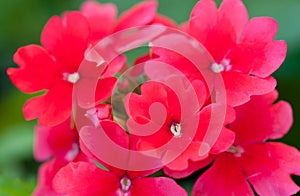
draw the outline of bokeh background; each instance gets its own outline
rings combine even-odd
[[[12,60],[13,55],[17,48],[32,43],[39,44],[39,40],[41,32],[48,19],[54,15],[59,15],[67,10],[78,10],[83,0],[13,0],[5,1],[1,0],[0,3],[0,195],[30,195],[36,183],[36,175],[39,164],[34,161],[32,152],[35,121],[27,122],[23,119],[22,107],[25,102],[30,96],[21,93],[13,86],[6,75],[6,68],[16,66]],[[270,16],[276,19],[279,24],[279,30],[277,35],[277,39],[285,39],[288,45],[288,52],[286,60],[282,66],[274,75],[278,81],[278,90],[280,94],[280,98],[290,102],[294,110],[294,125],[283,141],[300,149],[300,100],[297,99],[300,94],[300,11],[300,0],[244,0],[249,12],[250,17],[261,16]],[[197,1],[198,0],[159,0],[159,12],[173,18],[176,22],[181,23],[188,20],[190,12]],[[98,0],[101,2],[114,2],[117,6],[120,13],[140,1],[136,0]],[[189,189],[193,181],[194,175],[189,180],[179,182]],[[299,177],[294,177],[300,185]],[[220,0],[216,1],[220,4]]]

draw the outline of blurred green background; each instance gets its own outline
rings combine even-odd
[[[83,0],[12,0],[8,1],[0,1],[0,118],[0,195],[30,195],[36,183],[36,173],[39,164],[34,161],[32,157],[33,135],[33,129],[36,121],[26,122],[22,114],[22,107],[25,101],[31,95],[25,95],[18,91],[10,82],[6,74],[7,67],[17,66],[12,61],[13,53],[21,46],[33,43],[39,44],[39,38],[44,25],[51,16],[60,14],[67,10],[74,10],[78,9]],[[274,75],[278,80],[278,89],[280,93],[280,98],[290,102],[294,110],[294,125],[283,141],[300,149],[300,101],[297,100],[300,93],[300,66],[297,65],[300,63],[300,0],[289,0],[285,1],[279,0],[244,0],[249,12],[250,17],[259,16],[270,16],[276,19],[279,24],[279,30],[277,35],[277,39],[284,39],[288,44],[288,52],[286,60],[282,66]],[[159,0],[159,12],[173,18],[176,22],[181,23],[187,20],[194,4],[198,1],[196,0]],[[141,1],[135,0],[102,0],[99,2],[115,2],[121,13],[136,3]]]

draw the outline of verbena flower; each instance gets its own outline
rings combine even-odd
[[[55,177],[53,183],[55,189],[58,193],[70,195],[116,195],[116,196],[123,195],[171,195],[187,195],[187,192],[172,179],[167,177],[146,177],[159,169],[160,168],[144,171],[130,171],[117,168],[104,162],[103,161],[98,153],[99,147],[102,148],[101,144],[99,144],[98,136],[99,128],[92,126],[87,126],[80,131],[82,140],[82,146],[85,145],[84,150],[88,156],[92,158],[99,163],[103,163],[108,170],[104,170],[101,168],[97,167],[95,163],[82,162],[70,163],[59,171]],[[105,132],[115,143],[124,148],[129,148],[132,142],[129,138],[124,129],[122,128],[116,123],[112,121],[101,121],[101,126]],[[130,155],[126,158],[130,161]],[[120,156],[120,162],[124,161]],[[113,153],[111,156],[115,156]]]
[[[218,10],[216,4],[213,0],[201,0],[194,7],[187,25],[184,30],[198,40],[209,52],[214,60],[210,66],[211,70],[216,73],[221,73],[225,85],[227,96],[227,103],[232,106],[240,105],[248,101],[251,95],[261,95],[272,91],[276,85],[276,81],[270,75],[277,70],[285,58],[287,49],[285,41],[276,41],[274,40],[278,27],[277,23],[274,19],[267,17],[261,17],[253,18],[248,21],[248,15],[245,7],[241,0],[224,0]]]
[[[90,31],[88,22],[84,16],[78,12],[69,12],[64,15],[62,19],[57,16],[52,17],[48,22],[42,33],[41,40],[43,46],[34,45],[30,45],[22,47],[15,53],[14,60],[19,66],[19,68],[10,68],[6,71],[13,83],[22,91],[26,93],[30,93],[43,92],[43,94],[30,99],[26,103],[23,109],[24,115],[27,120],[38,118],[39,124],[47,126],[54,126],[64,121],[69,118],[72,112],[72,99],[73,87],[75,83],[80,83],[87,84],[85,77],[90,78],[83,73],[79,73],[78,69],[84,57],[85,52],[90,44]],[[114,87],[116,82],[116,78],[107,76],[99,80],[99,87],[97,93],[99,100],[104,100],[110,96]]]
[[[277,91],[274,91],[268,94],[259,96],[253,96],[249,102],[236,108],[237,117],[235,121],[230,124],[229,128],[235,132],[236,136],[235,142],[227,151],[216,156],[215,160],[212,166],[200,176],[193,188],[193,195],[233,195],[255,195],[254,191],[260,195],[281,195],[292,195],[299,191],[299,187],[295,184],[291,178],[291,174],[299,175],[300,171],[299,167],[300,161],[300,155],[298,150],[292,147],[279,142],[269,141],[267,140],[278,139],[285,135],[291,126],[292,122],[292,111],[290,105],[284,101],[280,101],[274,104],[273,103],[278,97]]]

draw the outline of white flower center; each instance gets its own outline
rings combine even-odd
[[[241,157],[244,152],[244,149],[240,146],[235,146],[233,145],[226,151],[232,153],[233,155],[237,157]]]
[[[220,72],[224,71],[224,66],[222,64],[214,63],[213,63],[210,68],[211,68],[212,71],[216,73],[220,73]]]
[[[125,176],[120,180],[120,184],[122,192],[124,193],[128,192],[132,184],[131,180],[126,176]]]
[[[171,133],[175,136],[173,137],[180,137],[182,133],[181,132],[181,128],[182,130],[181,125],[181,124],[176,122],[172,122],[170,129]]]
[[[214,62],[210,67],[211,70],[215,73],[220,73],[224,71],[229,71],[231,69],[232,65],[230,64],[230,60],[226,59],[224,59],[220,62],[222,63],[218,63]]]
[[[79,73],[77,72],[75,72],[71,74],[67,73],[64,73],[63,76],[65,80],[71,83],[75,84],[80,78]]]

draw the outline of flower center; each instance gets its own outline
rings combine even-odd
[[[244,152],[244,149],[240,146],[235,146],[233,145],[226,151],[232,153],[233,155],[237,157],[241,157]]]
[[[172,122],[170,129],[171,133],[175,136],[173,137],[180,137],[181,135],[181,131],[182,127],[181,129],[181,124],[176,122]]]
[[[128,192],[132,184],[131,180],[126,176],[125,176],[120,180],[120,184],[122,192],[126,193],[127,192]]]
[[[71,83],[75,84],[80,78],[79,73],[77,72],[75,72],[71,74],[67,73],[65,73],[63,74],[64,80],[65,80]]]
[[[72,146],[72,147],[67,153],[65,156],[65,159],[68,161],[73,161],[78,154],[79,152],[79,147],[77,143],[73,143]]]
[[[216,73],[220,73],[224,71],[229,71],[231,69],[232,65],[230,64],[230,60],[226,59],[224,59],[220,62],[222,63],[218,63],[214,62],[210,67],[211,70]]]

